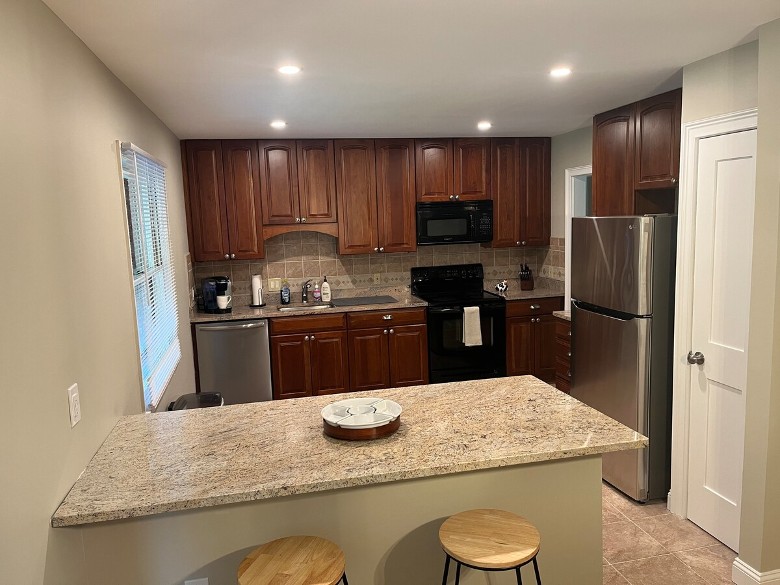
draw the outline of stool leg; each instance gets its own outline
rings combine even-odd
[[[447,580],[450,561],[450,557],[447,553],[446,558],[444,572],[443,576],[442,585],[446,585]]]
[[[518,585],[522,585],[522,579],[520,567],[517,567],[515,568],[517,580]]]
[[[458,560],[457,562],[456,575],[455,585],[459,585],[460,573],[461,568],[461,564]]]
[[[536,557],[534,557],[533,562],[537,585],[541,585],[541,580]]]
[[[348,585],[348,582],[346,572],[342,575],[342,577],[343,585]]]

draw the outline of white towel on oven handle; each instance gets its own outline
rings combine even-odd
[[[463,339],[464,345],[468,347],[473,346],[481,346],[482,342],[480,316],[480,311],[478,306],[471,307],[464,307],[463,324]]]

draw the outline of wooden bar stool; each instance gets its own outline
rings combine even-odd
[[[287,585],[335,585],[341,581],[344,585],[348,585],[345,569],[345,557],[343,552],[335,543],[323,538],[312,536],[294,536],[277,539],[262,545],[251,552],[241,563],[238,570],[238,585],[266,585],[280,583]]]
[[[529,521],[522,517],[507,511],[492,509],[478,509],[459,513],[448,518],[442,525],[439,532],[439,538],[446,555],[442,585],[446,585],[448,575],[450,560],[454,559],[457,564],[455,585],[459,584],[461,565],[484,571],[500,571],[515,570],[518,585],[522,585],[520,567],[533,562],[537,585],[542,585],[536,558],[540,548],[540,534],[536,527]]]

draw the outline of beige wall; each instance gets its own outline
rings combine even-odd
[[[740,558],[758,572],[780,570],[780,294],[780,259],[778,255],[780,208],[780,109],[776,103],[780,94],[780,19],[759,28],[758,89],[758,103],[759,111],[755,222],[753,241],[753,256],[746,414],[745,459],[743,475],[743,502],[741,523]]]
[[[712,56],[684,67],[683,72],[683,102],[682,115],[683,123],[756,107],[758,86],[758,42],[753,42]]]
[[[0,253],[4,287],[0,365],[5,416],[0,428],[0,580],[4,583],[79,583],[83,562],[82,543],[76,532],[49,529],[50,515],[120,416],[142,411],[142,404],[123,205],[114,141],[130,140],[168,163],[171,225],[181,306],[187,306],[186,242],[178,140],[39,0],[0,0],[0,130],[0,197]],[[193,386],[191,344],[185,312],[181,332],[183,357],[172,382],[171,396],[192,390]],[[66,389],[75,382],[79,383],[83,421],[70,429]]]
[[[565,169],[592,164],[592,125],[589,126],[567,133],[552,138],[551,155],[551,236],[563,238],[565,235]]]

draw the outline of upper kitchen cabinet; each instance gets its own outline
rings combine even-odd
[[[267,140],[259,141],[259,146],[261,166],[261,189],[263,204],[263,225],[286,225],[300,223],[301,219],[299,201],[296,145],[294,140],[271,141]]]
[[[255,141],[233,140],[192,140],[183,142],[185,185],[185,198],[191,254],[194,261],[211,261],[229,259],[253,259],[262,258],[264,254],[261,226],[261,201],[260,197],[257,147]]]
[[[676,209],[676,187],[679,175],[681,113],[682,90],[674,90],[595,116],[593,127],[593,214],[600,216],[671,212]]]
[[[494,232],[493,247],[533,246],[549,245],[550,231],[550,138],[497,138],[491,140],[491,164],[490,181],[494,210]]]
[[[374,140],[336,140],[335,144],[336,184],[338,211],[338,248],[340,254],[362,254],[379,251],[377,228],[377,208]]]
[[[486,199],[490,198],[490,140],[481,138],[461,138],[459,139],[435,139],[415,140],[416,163],[416,188],[418,201],[440,201]]]
[[[299,206],[302,223],[336,223],[337,219],[336,204],[336,193],[334,159],[334,148],[332,140],[296,140],[298,175],[299,197]]]
[[[595,216],[633,215],[633,191],[634,183],[633,176],[634,142],[634,104],[594,116],[593,125],[593,150],[592,195],[592,211]]]
[[[416,250],[415,176],[414,141],[402,139],[375,140],[376,162],[376,171],[378,242],[383,252],[410,252]]]
[[[638,190],[645,189],[668,189],[676,186],[679,175],[682,90],[675,90],[637,102],[635,114],[635,136],[636,146],[634,162],[634,188]]]

